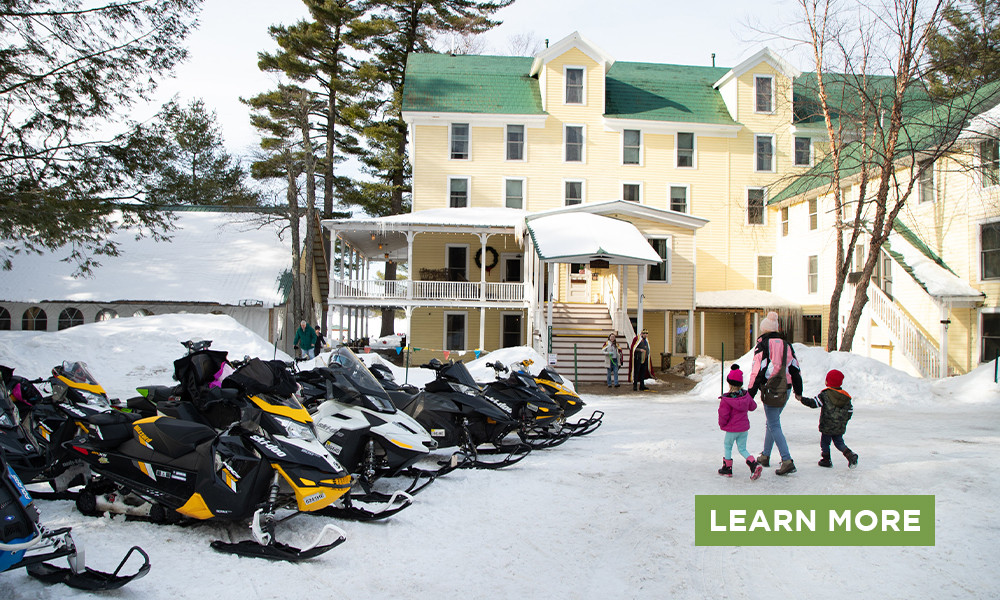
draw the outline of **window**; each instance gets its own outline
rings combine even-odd
[[[469,147],[469,124],[465,123],[453,123],[451,126],[451,159],[466,160],[470,158]]]
[[[691,168],[695,166],[694,157],[695,159],[695,137],[693,133],[687,133],[681,132],[677,134],[677,146],[676,167]]]
[[[765,188],[748,188],[747,193],[747,223],[751,225],[764,225]]]
[[[759,172],[774,172],[773,136],[769,135],[755,135],[755,170]]]
[[[813,294],[818,292],[818,256],[813,255],[808,257],[808,293]]]
[[[822,315],[802,315],[804,343],[810,345],[817,346],[822,345]]]
[[[857,244],[855,247],[855,271],[860,273],[863,269],[865,264],[865,247],[861,244]]]
[[[11,328],[11,316],[8,310],[4,307],[0,307],[0,330],[5,331],[9,331]]]
[[[584,78],[585,70],[581,67],[565,67],[565,104],[585,104],[584,85]]]
[[[565,162],[584,162],[584,126],[572,126],[567,125],[564,129]]]
[[[639,165],[641,153],[641,130],[635,130],[627,129],[623,131],[623,164],[628,165]]]
[[[78,309],[71,307],[69,307],[60,312],[57,325],[58,330],[63,330],[75,326],[84,324],[84,318],[82,312]]]
[[[649,243],[661,258],[661,262],[655,265],[649,266],[647,281],[670,282],[670,238],[649,238]]]
[[[155,313],[147,309],[138,309],[133,312],[133,317],[138,317],[151,316]]]
[[[807,137],[794,137],[794,166],[810,166],[812,161],[812,145],[811,138]]]
[[[980,237],[981,255],[981,279],[984,280],[1000,278],[1000,222],[995,222],[981,225]]]
[[[445,313],[445,331],[444,350],[464,350],[466,347],[466,313]]]
[[[881,279],[882,283],[881,288],[886,295],[892,300],[892,259],[886,252],[883,252],[881,256],[882,269],[881,274]]]
[[[921,171],[919,175],[918,188],[919,203],[929,202],[933,202],[935,197],[934,166],[933,161],[925,161],[920,164]]]
[[[466,178],[456,178],[449,178],[449,206],[453,208],[469,207],[469,180]]]
[[[689,354],[688,342],[689,336],[689,319],[687,315],[674,315],[674,354],[681,355],[685,355]]]
[[[513,161],[523,161],[525,157],[524,153],[525,133],[524,125],[508,125],[506,131],[506,160]]]
[[[101,322],[119,318],[118,314],[115,310],[111,309],[103,309],[97,313],[96,317],[96,321]]]
[[[522,209],[525,207],[524,198],[525,179],[505,179],[505,205],[507,208]]]
[[[773,256],[757,256],[757,290],[772,292],[772,279],[773,275],[772,266]]]
[[[564,202],[566,206],[581,204],[583,201],[583,195],[584,181],[564,181]]]
[[[467,273],[468,271],[468,256],[469,250],[467,245],[446,245],[446,265],[449,281],[462,282],[468,281]]]
[[[25,331],[47,331],[47,316],[44,310],[39,307],[31,307],[23,313],[21,329]]]
[[[670,186],[670,209],[677,212],[688,212],[688,186],[679,185],[677,186]]]
[[[986,140],[979,143],[979,154],[983,188],[984,187],[1000,185],[1000,141],[996,140]]]
[[[754,76],[755,94],[755,111],[761,113],[769,113],[773,112],[773,78],[770,76]]]
[[[808,201],[809,213],[809,230],[816,230],[818,227],[818,200],[814,198]]]
[[[637,202],[641,202],[641,184],[637,183],[624,183],[622,189],[622,199],[626,201]]]
[[[788,231],[789,208],[784,206],[781,210],[781,226],[782,236],[788,236]]]
[[[987,313],[985,312],[981,314],[981,357],[980,362],[985,362],[995,360],[1000,354],[1000,313]]]
[[[501,274],[501,282],[520,282],[523,280],[522,257],[519,255],[503,255],[501,258],[502,269]]]

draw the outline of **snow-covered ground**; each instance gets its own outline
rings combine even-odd
[[[43,520],[48,526],[73,526],[75,539],[86,547],[88,566],[111,571],[130,545],[139,544],[152,556],[149,575],[106,597],[236,600],[320,596],[346,599],[399,598],[471,599],[554,598],[983,598],[1000,596],[1000,575],[990,549],[998,547],[1000,480],[993,471],[1000,442],[1000,397],[991,364],[963,377],[940,381],[915,379],[865,357],[795,346],[803,368],[806,395],[819,392],[827,369],[840,368],[856,408],[845,439],[860,456],[859,468],[850,471],[839,454],[833,470],[818,468],[818,413],[792,401],[783,413],[783,426],[799,471],[782,479],[768,469],[759,481],[749,482],[743,466],[732,479],[718,477],[723,434],[717,429],[718,364],[708,367],[691,394],[631,393],[583,396],[589,407],[605,411],[604,425],[593,434],[532,455],[512,468],[496,471],[458,471],[440,479],[417,496],[413,506],[381,523],[336,522],[348,535],[348,542],[316,559],[296,565],[222,555],[208,548],[212,538],[247,538],[242,527],[209,524],[189,529],[82,516],[66,501],[39,501]],[[693,515],[696,494],[933,494],[936,498],[936,545],[927,547],[695,547]],[[274,349],[225,316],[167,315],[84,325],[60,333],[0,332],[0,361],[26,376],[42,376],[60,360],[85,360],[112,396],[128,397],[139,383],[169,383],[173,360],[183,355],[180,340],[211,338],[215,349],[270,358]],[[0,599],[83,598],[85,593],[33,581],[21,570],[0,574]],[[306,543],[326,519],[300,515],[279,527],[279,540],[298,545]],[[751,413],[750,450],[759,452],[764,432],[761,410]],[[429,373],[411,369],[410,383],[429,380]],[[513,357],[511,350],[475,361]],[[482,364],[472,364],[477,377],[488,372]],[[746,370],[750,362],[745,356],[737,362]]]

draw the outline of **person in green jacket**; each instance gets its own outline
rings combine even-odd
[[[817,464],[822,467],[832,467],[830,448],[831,441],[843,454],[847,460],[849,468],[856,468],[858,461],[858,455],[847,446],[843,439],[847,424],[853,414],[853,408],[851,396],[841,388],[845,376],[839,370],[833,369],[826,376],[826,388],[815,398],[800,398],[801,402],[808,407],[821,409],[819,424],[819,430],[821,434],[821,459]]]
[[[315,347],[317,339],[316,331],[308,325],[307,320],[302,320],[299,327],[296,331],[293,341],[294,346],[306,360],[315,358]]]

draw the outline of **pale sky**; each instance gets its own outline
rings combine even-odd
[[[756,19],[776,30],[778,21],[792,21],[797,11],[793,0],[769,0],[765,3],[749,3],[744,0],[711,0],[700,2],[666,0],[519,0],[496,15],[505,23],[486,34],[486,54],[505,54],[511,36],[527,33],[542,43],[547,37],[553,44],[576,30],[618,60],[699,65],[711,65],[713,51],[718,66],[734,66],[766,44],[781,52],[781,41],[766,40],[749,26],[749,19]],[[188,38],[189,60],[178,68],[176,78],[163,82],[156,103],[138,108],[132,115],[135,120],[145,120],[155,114],[161,104],[176,93],[183,104],[194,98],[203,98],[208,108],[216,111],[228,147],[233,154],[247,156],[257,145],[257,136],[249,124],[248,110],[237,100],[273,88],[277,79],[257,70],[257,53],[262,50],[273,51],[276,47],[266,30],[272,24],[290,24],[308,15],[300,0],[206,0],[200,17],[201,27]],[[795,64],[803,70],[812,70],[809,65]]]

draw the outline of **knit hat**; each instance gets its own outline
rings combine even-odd
[[[843,373],[838,370],[834,369],[828,372],[826,376],[826,386],[832,388],[840,388],[843,382],[844,377]]]
[[[742,372],[737,364],[733,364],[730,371],[727,376],[727,381],[732,384],[738,386],[742,386],[744,377]]]
[[[767,315],[759,324],[759,329],[762,334],[776,332],[779,330],[779,318],[777,313],[771,310]]]

